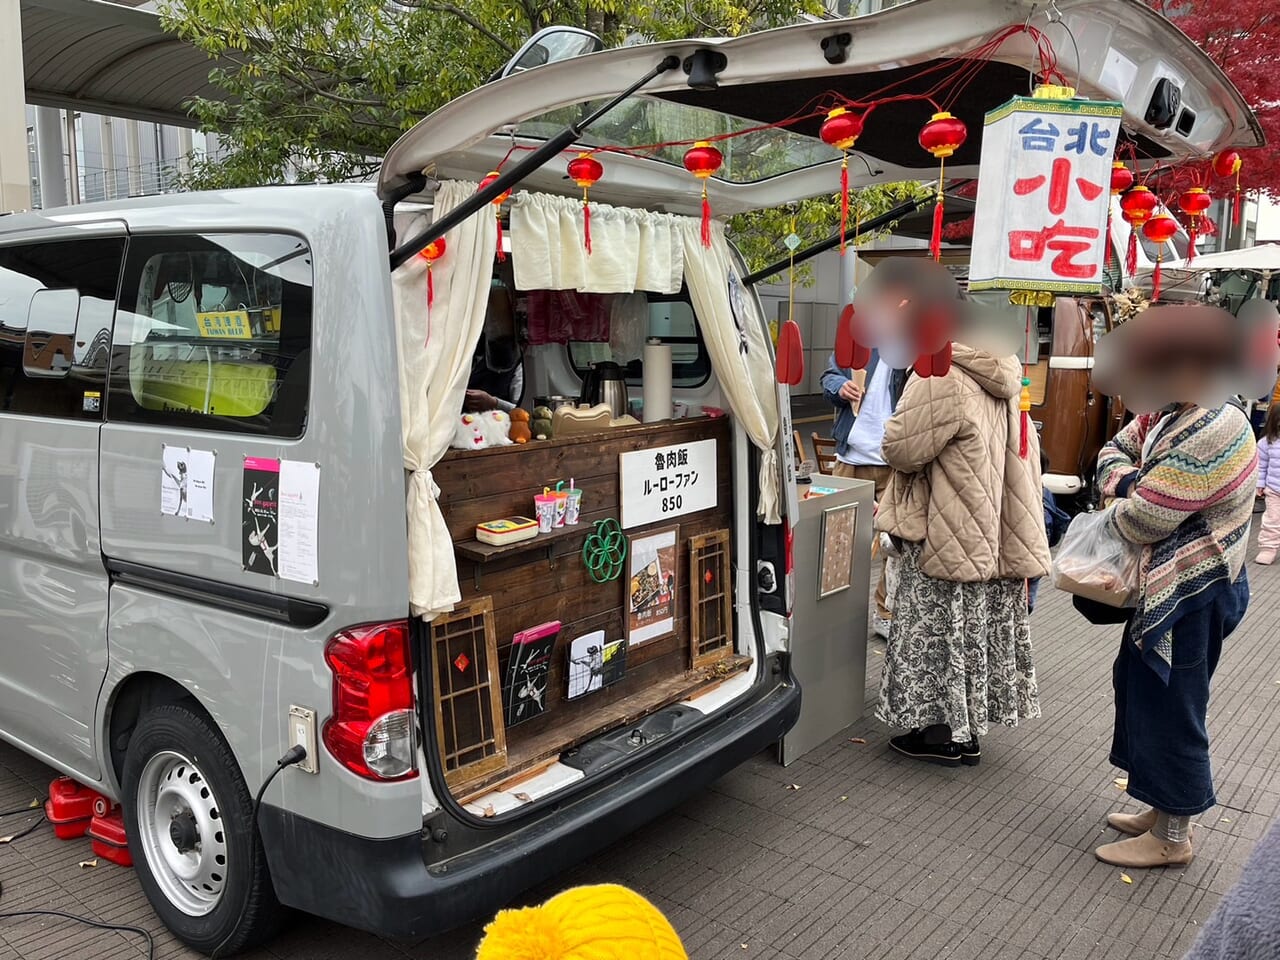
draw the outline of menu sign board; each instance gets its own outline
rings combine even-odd
[[[625,530],[717,507],[717,457],[715,439],[708,439],[681,444],[652,448],[620,454],[621,524]]]

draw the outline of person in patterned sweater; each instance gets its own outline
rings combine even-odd
[[[1151,808],[1140,814],[1112,813],[1108,824],[1131,838],[1097,848],[1097,858],[1115,865],[1140,868],[1185,864],[1193,857],[1189,818],[1215,805],[1206,720],[1210,684],[1224,641],[1242,620],[1250,598],[1245,563],[1257,473],[1257,451],[1248,416],[1233,402],[1212,410],[1184,402],[1135,419],[1101,450],[1097,476],[1104,496],[1117,499],[1110,524],[1113,533],[1143,548],[1139,600],[1126,624],[1113,670],[1116,710],[1111,762],[1128,773],[1128,794]]]

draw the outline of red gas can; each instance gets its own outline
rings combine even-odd
[[[93,817],[87,832],[92,842],[91,845],[94,855],[126,867],[133,866],[127,844],[126,832],[121,808],[115,805],[107,813]]]
[[[96,811],[94,807],[105,808],[110,805],[101,794],[67,777],[60,777],[50,784],[48,798],[45,803],[45,815],[53,826],[56,837],[66,840],[84,836]]]

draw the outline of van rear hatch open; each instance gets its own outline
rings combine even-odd
[[[1245,101],[1219,68],[1173,24],[1138,0],[1058,0],[1062,23],[1050,25],[1041,4],[1003,0],[918,0],[868,16],[792,26],[730,39],[687,40],[614,49],[529,70],[483,86],[449,103],[411,129],[387,152],[378,181],[384,198],[413,174],[474,180],[514,159],[628,87],[669,54],[685,62],[701,49],[723,58],[714,89],[692,89],[686,70],[669,70],[582,133],[583,148],[622,148],[690,140],[750,129],[756,132],[721,142],[726,163],[707,186],[712,208],[723,216],[834,192],[841,155],[816,137],[823,116],[813,111],[830,92],[846,100],[928,93],[940,77],[957,72],[952,60],[976,54],[994,37],[1029,20],[1057,51],[1058,67],[1082,97],[1124,102],[1124,130],[1146,162],[1263,145],[1263,133]],[[849,169],[851,186],[930,178],[937,166],[915,139],[933,110],[925,100],[903,100],[878,107],[858,140]],[[949,176],[976,177],[984,113],[1029,88],[1037,53],[1032,37],[1018,30],[976,68],[947,108],[967,124],[970,138],[946,166]],[[641,155],[602,153],[606,174],[590,191],[593,201],[698,215],[701,199],[681,161],[685,145]],[[524,181],[525,189],[575,195],[563,163],[551,162]],[[1159,128],[1146,121],[1153,98],[1176,88],[1180,106],[1169,123]],[[823,48],[833,37],[846,53],[842,62],[830,62]]]

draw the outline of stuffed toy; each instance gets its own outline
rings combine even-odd
[[[494,410],[481,413],[465,413],[460,415],[451,444],[454,448],[468,450],[477,450],[495,446],[511,445],[513,441],[509,437],[511,422],[510,417],[503,411]]]
[[[487,927],[475,960],[689,960],[677,933],[661,912],[642,896],[622,886],[606,884],[573,888],[558,895],[539,907],[501,911]]]
[[[537,439],[550,439],[553,435],[553,414],[550,408],[545,406],[538,406],[534,408],[531,426],[533,434]]]
[[[510,422],[509,439],[517,444],[527,443],[533,436],[530,424],[531,420],[530,413],[522,408],[514,408],[510,414]]]

